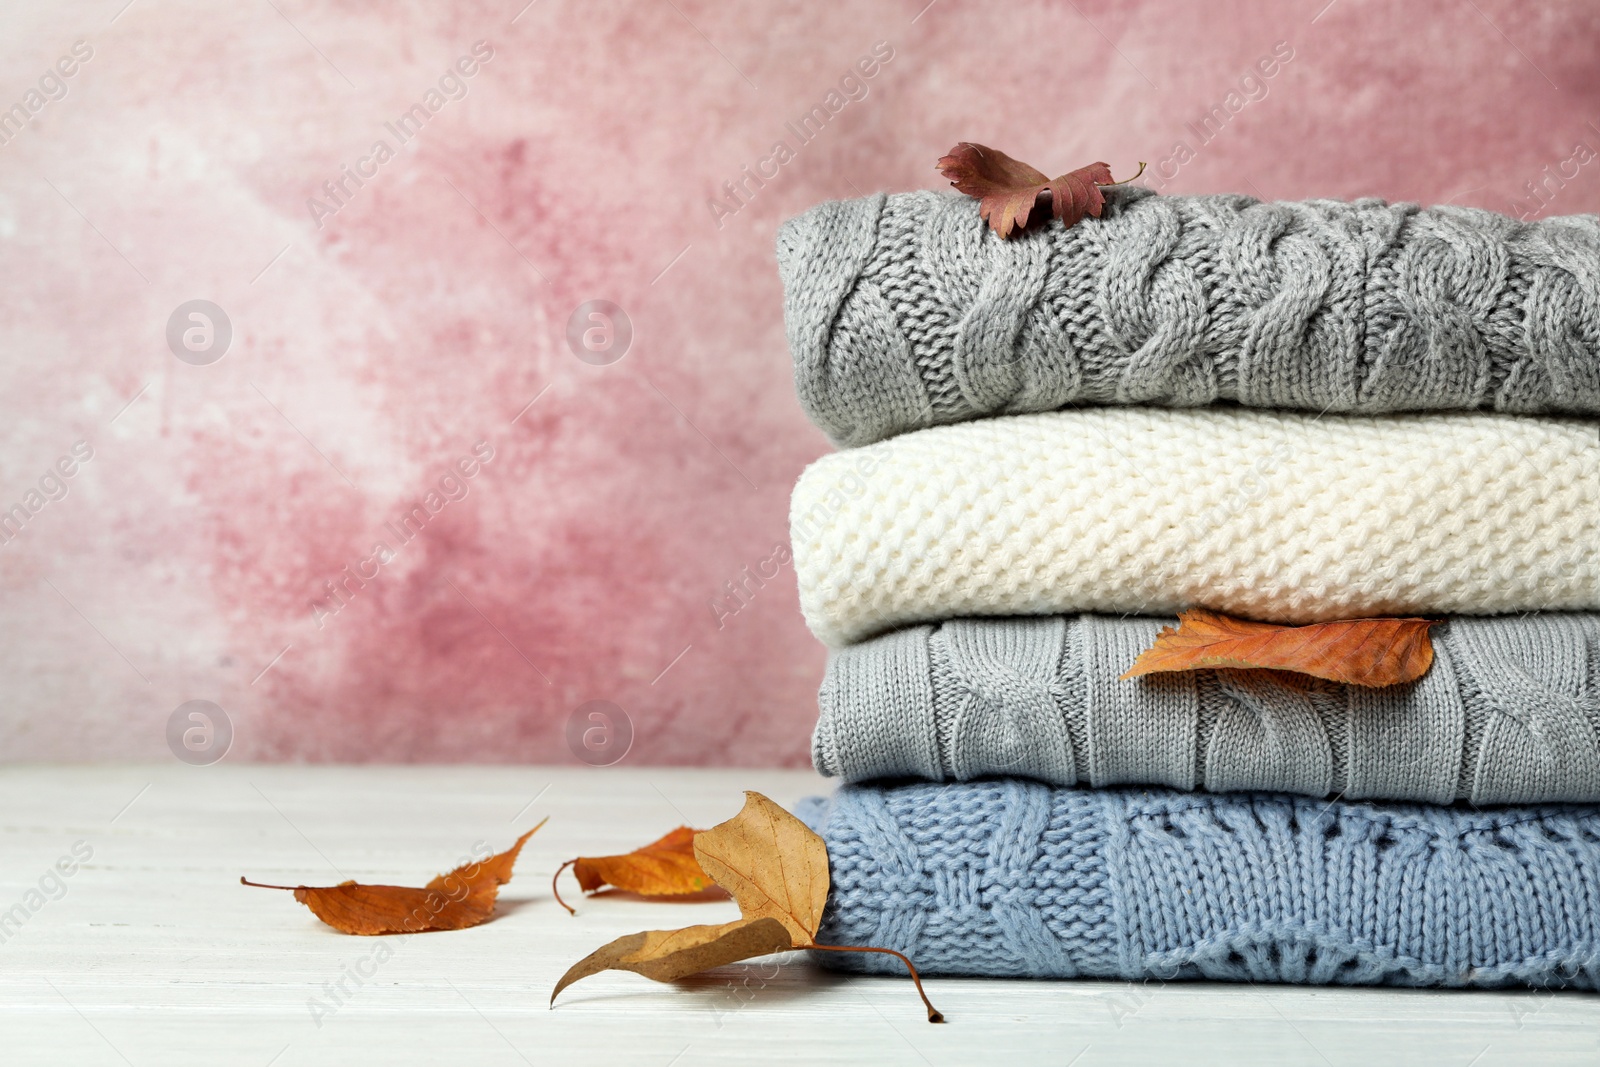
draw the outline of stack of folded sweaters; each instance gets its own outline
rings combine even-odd
[[[1583,216],[1524,223],[1485,211],[1369,201],[1264,203],[1242,196],[1169,196],[1110,189],[1104,217],[997,238],[968,197],[922,192],[824,204],[785,224],[778,237],[788,336],[805,411],[842,449],[807,468],[792,496],[792,547],[804,617],[830,651],[813,748],[817,769],[846,783],[832,799],[805,802],[800,815],[826,839],[834,883],[820,939],[898,948],[929,973],[1470,986],[1600,987],[1600,218]],[[1266,672],[1217,669],[1118,680],[1176,611],[1193,606],[1280,624],[1406,614],[1438,618],[1433,667],[1417,683],[1370,689]],[[822,963],[873,972],[900,966],[883,955],[821,953]]]

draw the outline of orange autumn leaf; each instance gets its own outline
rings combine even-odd
[[[1434,660],[1429,629],[1440,621],[1410,618],[1359,619],[1297,626],[1287,626],[1240,620],[1198,608],[1181,613],[1178,628],[1163,627],[1152,646],[1139,655],[1123,680],[1153,673],[1211,668],[1266,669],[1290,671],[1331,681],[1367,687],[1382,687],[1414,681],[1426,673]]]
[[[579,857],[564,864],[558,869],[552,881],[552,890],[558,902],[571,913],[577,913],[561,899],[556,883],[562,872],[571,866],[582,890],[591,893],[608,884],[622,890],[645,896],[679,896],[700,893],[716,887],[695,858],[694,842],[697,831],[681,825],[656,841],[625,854],[597,857]]]
[[[699,867],[732,895],[742,914],[741,920],[716,926],[696,926],[666,931],[647,931],[619,938],[599,948],[569,969],[556,984],[550,1001],[574,982],[605,970],[628,970],[659,981],[674,981],[714,967],[789,949],[877,952],[896,956],[906,965],[933,1023],[944,1021],[928,1000],[914,966],[903,954],[888,948],[822,945],[815,940],[830,886],[828,856],[822,839],[797,818],[758,792],[746,791],[746,804],[736,816],[704,832],[689,832]]]
[[[369,935],[460,929],[478,925],[493,915],[500,886],[509,881],[519,852],[528,838],[545,824],[547,818],[521,836],[508,850],[465,865],[433,879],[423,888],[359,884],[353,881],[325,887],[263,885],[240,878],[242,885],[289,890],[323,922],[346,934]]]

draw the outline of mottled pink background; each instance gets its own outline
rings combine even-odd
[[[957,140],[983,141],[1054,173],[1103,158],[1119,176],[1148,159],[1153,183],[1171,192],[1239,190],[1271,198],[1375,195],[1546,214],[1600,209],[1600,162],[1571,163],[1577,145],[1600,149],[1600,6],[1494,0],[981,4],[971,0],[776,5],[697,0],[440,2],[103,0],[8,7],[0,19],[0,107],[10,107],[80,38],[94,55],[0,152],[1,509],[16,503],[80,439],[95,455],[0,553],[0,759],[166,758],[167,717],[187,699],[215,700],[236,725],[232,759],[570,761],[564,724],[582,701],[613,700],[636,726],[629,763],[804,764],[824,652],[803,627],[788,566],[720,623],[711,604],[786,541],[786,494],[803,466],[827,447],[793,400],[772,246],[777,223],[820,199],[940,185],[933,162]],[[319,229],[306,206],[480,39],[494,58]],[[316,622],[312,607],[476,441],[490,442],[495,458],[340,611]],[[760,159],[880,40],[894,56],[840,113],[739,210],[718,216],[707,203]],[[171,311],[195,297],[220,304],[235,330],[226,358],[206,367],[179,362],[164,341]],[[591,298],[615,301],[636,332],[624,359],[603,367],[580,362],[565,342],[568,316]],[[1281,41],[1294,55],[1268,79],[1242,80]],[[1203,145],[1193,131],[1213,106],[1227,116]]]

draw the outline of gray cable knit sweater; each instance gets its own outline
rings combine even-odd
[[[1477,804],[1600,801],[1600,614],[1538,614],[1484,618],[1457,617],[1434,629],[1436,662],[1421,681],[1373,690],[1257,671],[1208,670],[1117,680],[1169,619],[1141,617],[1071,616],[955,620],[899,630],[832,653],[822,688],[812,756],[819,772],[851,781],[909,776],[941,781],[1016,774],[1059,785],[1145,784],[1215,791],[1256,790],[1447,803],[1461,798]]]
[[[780,227],[777,245],[798,394],[808,416],[840,446],[862,445],[910,430],[989,415],[1044,411],[1075,404],[1159,404],[1188,408],[1230,399],[1246,406],[1375,414],[1407,410],[1488,409],[1516,413],[1600,414],[1600,218],[1589,214],[1525,223],[1485,210],[1364,200],[1264,203],[1245,196],[1158,196],[1139,188],[1108,189],[1105,215],[1065,229],[1058,220],[1009,241],[994,236],[969,197],[927,191],[820,204]]]

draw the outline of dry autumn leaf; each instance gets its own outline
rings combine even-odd
[[[1196,670],[1206,668],[1256,668],[1290,671],[1332,681],[1367,687],[1381,687],[1415,681],[1426,673],[1434,660],[1429,631],[1439,620],[1404,618],[1359,619],[1299,626],[1285,626],[1236,619],[1200,609],[1182,612],[1178,628],[1164,627],[1153,643],[1121,678],[1127,679],[1157,672]]]
[[[293,891],[295,899],[309,908],[320,920],[346,934],[369,935],[460,929],[478,925],[493,915],[499,888],[511,879],[513,867],[524,843],[549,820],[545,819],[521,836],[508,850],[435,877],[423,888],[359,884],[353,881],[326,887],[264,885],[240,878],[242,885]]]
[[[1098,161],[1052,179],[1036,169],[997,150],[962,141],[935,165],[957,190],[980,200],[980,215],[1002,239],[1026,228],[1043,194],[1050,196],[1051,214],[1069,228],[1087,216],[1099,218],[1105,202],[1101,187],[1125,184],[1143,173],[1144,163],[1132,178],[1115,182],[1108,164]]]
[[[695,859],[694,842],[697,831],[681,825],[658,840],[626,854],[597,857],[579,857],[562,865],[553,877],[552,890],[557,901],[573,915],[577,912],[560,897],[557,882],[562,872],[571,866],[583,892],[591,893],[608,884],[622,890],[646,896],[682,896],[700,893],[717,887]]]
[[[551,993],[551,1002],[566,987],[585,977],[606,969],[630,970],[658,981],[675,981],[712,968],[795,947],[785,926],[773,918],[742,918],[726,924],[693,926],[673,931],[647,931],[621,937],[600,948],[568,970]]]
[[[649,931],[620,938],[602,947],[569,969],[552,991],[551,1004],[562,990],[580,979],[607,969],[629,970],[660,981],[673,981],[713,967],[789,949],[876,952],[896,956],[906,965],[933,1023],[945,1021],[928,1000],[914,965],[903,954],[888,948],[823,945],[815,940],[830,886],[827,853],[822,839],[796,818],[759,792],[747,791],[745,805],[735,817],[693,836],[694,852],[701,868],[734,897],[743,918],[720,926],[696,926],[674,931]]]
[[[797,944],[812,941],[820,924],[830,885],[828,858],[823,840],[794,816],[760,793],[746,792],[746,803],[738,816],[696,836],[693,847],[700,865],[716,883],[731,892],[745,917],[772,917],[783,923]]]

